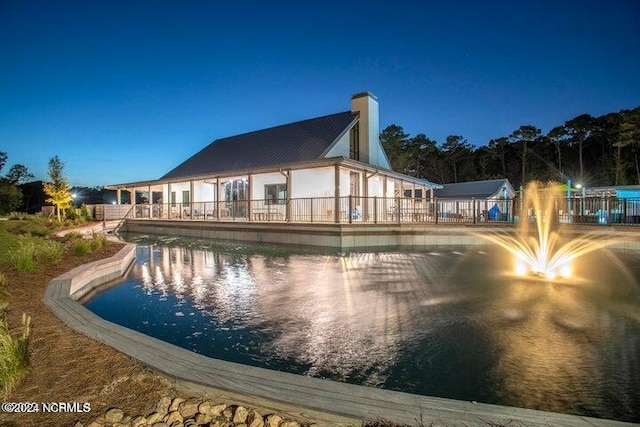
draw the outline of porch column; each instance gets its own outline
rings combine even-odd
[[[247,217],[248,221],[252,221],[252,202],[253,198],[252,194],[253,188],[253,174],[249,172],[248,176],[247,201]]]
[[[136,203],[136,192],[135,188],[133,188],[129,190],[130,194],[130,204],[135,205]]]
[[[195,190],[194,181],[190,179],[189,196],[189,216],[193,221],[194,217],[195,211],[193,207],[194,205],[194,188]]]
[[[339,164],[335,164],[334,169],[334,222],[339,224],[340,220],[340,168]]]
[[[384,175],[383,178],[383,214],[382,218],[386,221],[388,217],[388,192],[388,179],[386,175]]]
[[[172,185],[169,181],[169,183],[167,183],[167,199],[166,204],[167,202],[167,217],[168,219],[172,219],[172,208],[173,210],[172,201]]]
[[[121,190],[119,187],[116,191],[116,204],[119,205],[122,203],[121,198]]]
[[[216,180],[216,205],[215,209],[216,215],[216,220],[218,221],[220,220],[221,200],[220,201],[221,193],[221,181],[219,177]]]
[[[292,184],[292,172],[289,168],[286,172],[286,200],[285,209],[286,209],[285,213],[286,221],[291,223],[291,216],[292,208],[291,204]]]

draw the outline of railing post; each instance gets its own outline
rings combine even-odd
[[[439,214],[438,209],[438,205],[437,198],[434,197],[434,208],[435,214],[434,216],[435,220],[435,224],[438,224],[439,220],[438,221]]]
[[[402,223],[401,222],[401,208],[400,204],[401,198],[399,197],[397,198],[396,199],[396,215],[398,224]]]
[[[353,196],[351,195],[349,195],[348,200],[348,223],[352,223]]]
[[[374,196],[373,213],[374,219],[374,223],[378,224],[377,211],[377,196]]]
[[[472,198],[472,202],[473,206],[472,208],[473,216],[473,224],[475,225],[477,222],[476,203],[476,202],[475,198]]]
[[[313,206],[313,202],[314,198],[312,196],[310,199],[310,211],[311,223],[313,223],[313,210],[314,212]]]

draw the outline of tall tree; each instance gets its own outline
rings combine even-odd
[[[528,144],[537,139],[541,134],[541,130],[531,125],[523,125],[509,136],[509,139],[512,143],[521,145],[521,161],[522,159],[521,168],[521,185],[525,185],[527,181],[526,168],[527,160]]]
[[[64,175],[64,164],[57,155],[49,160],[48,169],[47,173],[51,182],[43,182],[44,191],[49,197],[46,201],[52,203],[56,206],[57,218],[60,223],[61,221],[61,211],[70,207],[73,199],[70,192],[67,181]]]
[[[4,215],[12,212],[18,208],[22,200],[22,193],[16,184],[16,183],[5,177],[0,177],[0,214]],[[7,162],[8,157],[6,152],[0,152],[0,172]]]
[[[8,157],[6,152],[4,152],[0,151],[0,171],[1,171],[6,163]]]
[[[26,166],[19,164],[14,164],[9,170],[6,176],[6,178],[11,184],[16,185],[22,184],[35,177],[29,172]]]
[[[461,163],[471,158],[472,151],[472,147],[462,136],[456,135],[448,135],[442,146],[442,151],[445,159],[451,167],[453,175],[453,181],[458,183],[459,171]]]
[[[407,151],[406,151],[409,135],[405,133],[402,127],[397,125],[389,125],[380,133],[380,141],[390,161],[392,169],[399,172],[403,172],[407,170],[409,160]]]
[[[593,117],[588,114],[583,114],[572,119],[566,122],[564,126],[566,132],[570,137],[571,144],[577,149],[579,158],[579,182],[584,182],[585,175],[584,174],[584,150],[586,141],[592,134],[595,123]]]

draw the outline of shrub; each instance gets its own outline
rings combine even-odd
[[[91,245],[91,249],[94,250],[101,248],[105,246],[107,242],[106,236],[103,234],[94,232],[92,235],[91,242],[90,240]]]
[[[65,210],[65,218],[72,221],[76,219],[77,215],[76,213],[76,209],[72,206]]]
[[[92,249],[91,244],[91,242],[87,240],[82,239],[76,241],[73,246],[73,250],[76,255],[82,255],[90,253]]]
[[[22,220],[26,219],[26,214],[21,212],[11,212],[8,217],[9,220]]]
[[[1,271],[0,274],[0,293],[5,289],[8,284],[8,281],[6,277]],[[1,293],[0,295],[1,297]]]
[[[4,401],[21,379],[27,372],[29,368],[28,339],[30,332],[30,326],[31,318],[23,314],[21,331],[11,331],[4,313],[5,306],[2,306],[0,316],[0,393]]]
[[[80,211],[80,219],[81,217],[84,221],[88,221],[92,219],[91,216],[91,215],[87,206],[84,202],[81,206]]]
[[[13,265],[17,270],[22,271],[34,271],[36,267],[36,248],[34,242],[29,242],[21,241],[17,250],[14,251],[10,256],[11,261]]]
[[[83,237],[84,236],[80,233],[75,231],[73,231],[66,233],[64,236],[65,240],[70,241],[68,240],[82,239]]]
[[[60,243],[53,241],[47,241],[49,240],[43,242],[38,246],[37,251],[36,258],[42,262],[51,264],[59,262],[62,258],[64,251],[64,246]]]
[[[37,237],[43,237],[48,236],[51,232],[52,231],[48,228],[34,223],[35,224],[29,224],[25,227],[23,229],[24,232],[32,236]]]

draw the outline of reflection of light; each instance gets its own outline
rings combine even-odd
[[[559,271],[559,275],[564,278],[570,277],[572,272],[571,270],[571,266],[568,264],[564,264],[566,265],[561,266]]]
[[[516,274],[521,276],[526,274],[527,272],[527,268],[525,264],[519,261],[516,265]]]

